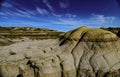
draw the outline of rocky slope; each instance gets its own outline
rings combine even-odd
[[[99,29],[91,29],[87,27],[81,27],[74,30],[68,31],[70,32],[65,33],[65,35],[59,39],[57,39],[39,40],[28,42],[22,42],[13,44],[8,46],[4,46],[0,47],[0,77],[120,77],[120,40],[116,35],[111,32],[105,30]]]

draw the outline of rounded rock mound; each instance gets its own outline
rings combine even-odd
[[[85,32],[83,36],[82,35],[83,39],[82,37],[81,40],[88,41],[92,41],[95,42],[93,41],[98,42],[96,41],[100,42],[103,41],[104,42],[115,41],[119,40],[118,39],[117,35],[109,31],[101,29],[89,29],[89,30]]]
[[[95,28],[91,29],[85,26],[81,27],[80,27],[74,30],[72,30],[68,32],[63,36],[62,41],[70,40],[74,40],[79,41],[77,40],[85,41],[98,42],[103,41],[104,42],[113,41],[117,41],[118,39],[117,35],[109,31],[101,29],[97,29]]]

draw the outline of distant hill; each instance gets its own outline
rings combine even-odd
[[[4,27],[0,26],[0,46],[4,46],[12,44],[17,42],[28,41],[37,40],[52,39],[56,39],[61,37],[64,33],[65,32],[60,32],[58,31],[45,28],[39,28],[25,27]]]
[[[53,30],[45,28],[40,28],[26,27],[4,27],[0,26],[0,36],[6,38],[14,39],[17,38],[27,37],[31,39],[55,39],[60,37],[62,33],[63,34],[65,33],[61,32],[60,32],[56,30]]]

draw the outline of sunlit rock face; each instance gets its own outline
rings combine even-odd
[[[21,42],[7,46],[0,47],[0,77],[119,77],[120,75],[119,68],[120,70],[120,39],[114,34],[108,31],[100,29],[91,29],[87,27],[81,27],[76,29],[65,33],[65,35],[59,39],[38,40],[37,41],[25,42]]]

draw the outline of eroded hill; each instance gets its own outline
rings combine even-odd
[[[3,46],[12,44],[17,42],[26,41],[38,40],[51,39],[57,39],[61,37],[64,33],[65,32],[60,32],[58,31],[45,28],[39,28],[25,27],[0,27],[0,46]]]
[[[58,31],[45,28],[39,28],[25,27],[0,27],[0,36],[3,37],[13,39],[18,38],[19,39],[23,37],[26,37],[32,39],[55,39],[60,37],[63,32],[60,32]]]
[[[36,40],[29,42],[21,42],[14,44],[8,46],[0,47],[0,77],[119,77],[120,75],[120,41],[119,37],[115,34],[109,31],[104,30],[100,29],[93,29],[86,27],[80,27],[76,29],[65,33],[64,36],[59,39],[38,40]]]
[[[120,36],[120,27],[115,27],[117,28],[112,27],[106,28],[102,27],[101,29],[107,30],[112,32],[115,33],[119,38]]]

